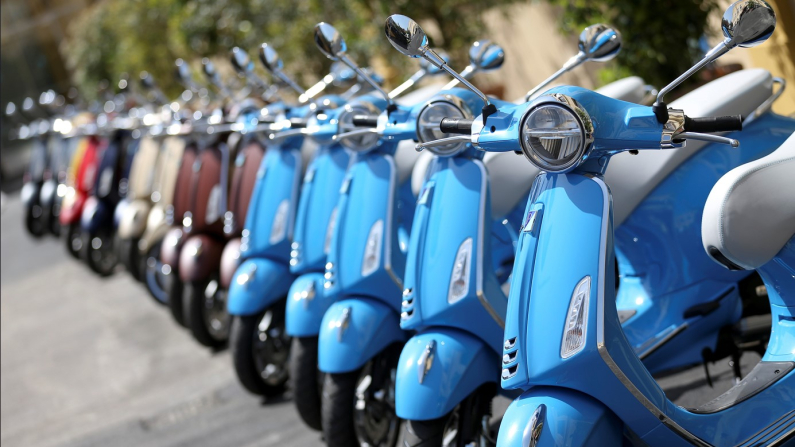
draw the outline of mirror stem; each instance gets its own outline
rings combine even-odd
[[[408,79],[403,83],[391,91],[389,93],[389,98],[393,99],[400,95],[413,86],[423,78],[427,74],[427,70],[421,69],[416,72]]]
[[[729,39],[726,39],[713,48],[697,63],[669,84],[660,90],[657,96],[657,99],[653,106],[653,110],[658,120],[661,124],[665,124],[668,120],[668,114],[667,107],[664,101],[664,96],[698,71],[724,54],[728,52],[731,48]]]
[[[465,67],[460,73],[461,77],[468,79],[471,75],[475,73],[476,67],[472,64]],[[454,78],[441,89],[446,90],[451,89],[456,87],[460,82],[457,78]]]
[[[585,62],[586,58],[586,54],[581,52],[571,58],[556,72],[541,83],[532,89],[526,94],[525,101],[528,101],[537,93],[565,73]]]
[[[304,89],[302,88],[289,77],[280,70],[274,70],[274,73],[277,77],[300,95],[302,95],[306,93]]]
[[[371,78],[365,73],[351,60],[344,53],[338,56],[340,61],[341,61],[356,72],[359,76],[374,88],[374,89],[382,94],[386,100],[389,106],[393,106],[394,103],[389,95]]]

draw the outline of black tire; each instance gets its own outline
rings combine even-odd
[[[496,439],[500,424],[488,423],[486,429],[489,433],[484,433],[483,418],[491,417],[491,404],[496,392],[496,384],[490,383],[482,386],[463,400],[453,411],[438,419],[420,421],[410,420],[404,424],[403,437],[403,447],[441,447],[445,439],[453,435],[453,446],[476,445],[496,446]]]
[[[163,272],[163,265],[160,259],[160,240],[150,246],[146,254],[139,259],[139,270],[141,273],[143,283],[150,295],[158,305],[167,305],[169,301],[168,289],[169,279]]]
[[[61,233],[61,226],[59,221],[60,207],[60,203],[53,203],[50,209],[48,227],[49,232],[56,237],[60,237]],[[57,197],[54,200],[57,202],[61,199]]]
[[[114,241],[110,231],[102,230],[96,234],[86,233],[83,234],[83,239],[81,256],[86,262],[91,270],[98,275],[102,277],[106,277],[113,274],[118,263],[118,259],[117,254],[113,246]]]
[[[355,400],[356,387],[360,373],[360,369],[349,373],[326,374],[323,385],[321,410],[322,418],[322,426],[325,442],[330,447],[359,447],[359,443],[355,435],[354,418],[353,412]]]
[[[442,446],[445,428],[449,419],[449,415],[437,419],[420,421],[406,421],[403,434],[403,447],[437,447]]]
[[[43,210],[39,204],[35,203],[29,206],[26,213],[25,222],[26,228],[31,236],[38,239],[44,236],[47,231],[46,225],[44,221]]]
[[[168,307],[173,318],[181,326],[186,326],[184,315],[183,302],[184,304],[184,285],[179,276],[178,272],[172,269],[167,277],[167,281]]]
[[[318,337],[293,337],[290,360],[290,379],[294,402],[300,418],[311,428],[318,431],[322,430],[321,402],[322,374],[318,369]]]
[[[290,350],[290,341],[284,331],[284,304],[255,315],[233,317],[229,339],[233,363],[238,378],[245,389],[254,394],[266,397],[273,397],[281,395],[285,392],[289,374],[287,367]]]
[[[123,264],[126,270],[130,273],[132,277],[139,281],[145,281],[144,271],[141,269],[142,263],[141,259],[142,257],[138,249],[138,244],[139,238],[121,238],[117,236],[116,240],[116,244],[119,261]]]
[[[221,348],[227,343],[229,335],[229,314],[220,315],[226,311],[226,290],[221,290],[217,278],[196,281],[186,284],[183,300],[184,317],[185,325],[200,344],[215,349]],[[206,295],[207,288],[214,284],[215,292],[210,299]],[[219,326],[215,327],[216,322]]]
[[[326,374],[323,385],[321,409],[324,438],[327,444],[334,447],[352,447],[362,445],[385,447],[394,447],[399,436],[401,423],[395,414],[394,398],[395,392],[394,378],[402,345],[396,344],[388,347],[369,361],[361,368],[353,372],[338,374]]]
[[[67,251],[74,259],[80,259],[80,254],[83,244],[82,236],[80,231],[79,222],[76,222],[69,225],[64,235],[64,239]]]

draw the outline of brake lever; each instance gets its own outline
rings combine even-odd
[[[462,142],[472,143],[473,138],[469,135],[459,135],[451,137],[436,140],[428,142],[420,143],[415,146],[415,151],[420,152],[426,148],[436,147],[440,146],[444,146],[450,144]]]
[[[740,143],[738,140],[711,134],[691,132],[683,132],[675,136],[675,140],[690,139],[694,140],[698,140],[717,143],[730,145],[734,148],[740,147]]]
[[[335,135],[332,138],[333,141],[340,141],[344,139],[360,136],[372,134],[378,134],[378,130],[373,128],[368,128],[364,129],[359,129],[347,132],[341,134]]]

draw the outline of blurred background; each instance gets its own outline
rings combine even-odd
[[[729,0],[599,0],[552,0],[518,1],[436,0],[430,3],[398,0],[1,0],[1,103],[19,103],[48,89],[64,94],[74,85],[84,100],[95,99],[99,85],[114,88],[122,76],[136,76],[143,70],[149,71],[164,91],[174,98],[180,90],[173,76],[174,59],[183,58],[197,68],[203,56],[213,58],[222,75],[232,76],[227,53],[234,45],[252,51],[264,41],[278,49],[288,71],[309,86],[331,63],[318,52],[311,38],[311,27],[322,20],[334,24],[346,38],[350,53],[362,64],[368,64],[384,77],[388,86],[396,86],[413,67],[413,62],[395,53],[383,36],[382,24],[389,14],[400,13],[418,20],[431,36],[434,46],[449,51],[456,67],[464,67],[468,45],[475,40],[489,37],[506,49],[506,63],[500,71],[475,78],[477,83],[493,95],[514,100],[557,69],[575,50],[576,36],[584,25],[600,22],[611,23],[624,34],[625,47],[616,60],[606,65],[593,65],[564,76],[560,81],[592,88],[632,73],[658,88],[673,79],[719,39],[720,14]],[[778,13],[778,29],[767,44],[753,49],[734,52],[690,84],[674,92],[678,95],[713,77],[739,68],[762,67],[795,85],[795,0],[768,0]],[[2,119],[2,150],[0,154],[0,173],[5,191],[18,185],[27,162],[26,145],[8,141],[8,124]],[[779,114],[795,113],[795,90],[789,89],[774,107]]]

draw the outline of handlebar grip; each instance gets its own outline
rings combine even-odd
[[[735,131],[741,131],[743,120],[741,115],[734,115],[730,116],[709,117],[695,118],[685,117],[684,127],[685,131],[690,132],[709,133]]]
[[[377,127],[378,123],[378,115],[354,115],[352,119],[352,124],[357,127],[364,127],[373,128]]]
[[[446,133],[469,135],[471,132],[471,127],[473,123],[473,119],[445,118],[441,120],[439,128],[440,128],[441,132]]]
[[[307,120],[306,120],[302,118],[290,118],[289,120],[291,125],[289,126],[292,128],[305,128],[307,124]]]

